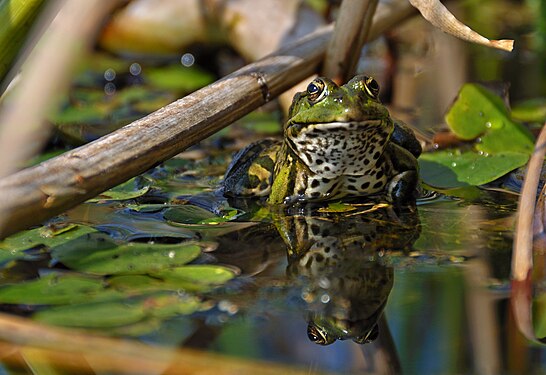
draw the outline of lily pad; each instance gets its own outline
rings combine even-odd
[[[441,151],[437,152],[422,154],[419,159],[420,171],[420,175],[424,182],[434,187],[460,187],[474,185],[482,185],[492,181],[521,166],[527,162],[529,155],[523,153],[509,152],[486,156],[473,152],[466,152]]]
[[[211,286],[224,284],[235,276],[235,272],[228,268],[215,265],[187,265],[187,266],[163,270],[164,271],[153,273],[152,275],[163,279],[170,284],[175,284],[184,289],[189,290],[194,290],[199,289],[199,286]]]
[[[534,146],[533,136],[524,126],[512,120],[509,112],[501,98],[480,85],[474,84],[465,84],[461,89],[457,99],[446,115],[445,120],[455,134],[463,140],[471,140],[481,137],[481,141],[475,147],[480,151],[491,154],[505,152],[514,152],[531,153]]]
[[[462,88],[456,101],[446,115],[446,121],[454,133],[460,138],[466,140],[477,140],[474,149],[465,151],[445,151],[425,153],[419,158],[420,173],[424,182],[432,186],[446,188],[485,184],[505,175],[515,169],[522,166],[527,162],[534,147],[533,135],[522,125],[513,121],[502,99],[480,85],[466,84]]]
[[[191,205],[181,205],[181,206],[170,208],[165,211],[163,215],[165,220],[177,223],[184,224],[200,224],[205,221],[214,219],[219,217],[213,213],[207,210],[197,206]]]
[[[0,303],[15,304],[40,305],[65,304],[87,302],[95,298],[100,295],[101,299],[107,299],[119,293],[113,290],[105,291],[105,285],[102,279],[68,274],[64,275],[56,274],[50,274],[38,279],[11,285],[5,285],[0,287]]]
[[[53,257],[71,269],[83,272],[100,275],[125,274],[142,274],[159,271],[166,268],[179,266],[187,263],[198,257],[201,252],[201,247],[194,243],[166,245],[168,244],[132,243],[118,245],[110,240],[108,236],[101,234],[91,236],[84,236],[54,248],[51,252]]]
[[[136,298],[94,303],[60,306],[41,311],[35,314],[34,318],[39,321],[50,324],[65,326],[87,328],[111,328],[134,324],[152,317],[164,319],[181,314],[186,315],[203,309],[203,304],[198,298],[188,295],[158,293],[151,295],[140,296]],[[153,323],[151,329],[157,327]]]
[[[94,228],[83,225],[76,225],[72,224],[64,227],[49,227],[47,226],[21,232],[11,236],[0,242],[0,250],[6,250],[12,252],[16,252],[32,248],[41,245],[52,247],[88,234],[97,232]]]
[[[150,189],[150,185],[146,184],[143,186],[140,178],[133,178],[101,194],[95,198],[89,199],[87,202],[113,201],[117,201],[126,200],[137,198],[147,193]]]

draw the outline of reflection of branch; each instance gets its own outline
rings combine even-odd
[[[13,351],[14,347],[37,364],[57,367],[75,373],[84,373],[90,364],[97,373],[142,374],[152,374],[159,373],[167,375],[182,374],[266,374],[307,374],[308,372],[277,364],[231,358],[221,355],[188,349],[179,349],[148,345],[128,340],[103,337],[87,334],[73,330],[48,327],[26,319],[0,314],[0,341],[0,355]],[[4,362],[10,358],[2,358]],[[11,346],[5,342],[14,343]]]
[[[287,48],[246,67],[127,126],[90,144],[0,180],[0,221],[0,238],[60,213],[158,164],[217,131],[254,109],[314,72],[324,53],[332,28],[328,27],[304,38]],[[401,19],[394,6],[391,13],[382,15],[379,25],[390,25],[388,19]],[[380,32],[374,27],[371,34]]]
[[[0,177],[6,176],[20,168],[22,164],[39,152],[50,135],[43,122],[44,116],[56,102],[62,92],[66,90],[69,84],[70,74],[76,58],[80,57],[93,38],[99,24],[117,2],[115,1],[87,0],[89,1],[66,1],[23,67],[23,76],[11,98],[7,98],[0,114]],[[59,5],[53,2],[52,7]]]
[[[464,274],[466,282],[466,288],[467,316],[469,324],[469,330],[473,352],[473,361],[476,373],[484,375],[491,374],[499,374],[501,367],[501,351],[499,346],[500,338],[498,326],[498,320],[495,314],[495,299],[491,292],[481,284],[491,277],[491,271],[486,259],[480,253],[477,258],[467,263]]]

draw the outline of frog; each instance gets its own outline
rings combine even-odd
[[[400,204],[414,201],[419,180],[417,159],[422,151],[421,146],[412,130],[404,122],[392,120],[387,108],[379,100],[380,86],[374,78],[364,75],[357,75],[344,85],[339,85],[325,77],[318,77],[309,83],[306,90],[294,95],[283,130],[283,139],[264,139],[251,144],[237,153],[228,167],[224,176],[222,187],[224,196],[238,198],[265,198],[271,205],[331,201],[383,194],[389,202]]]

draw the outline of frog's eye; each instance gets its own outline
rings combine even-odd
[[[316,102],[322,99],[326,90],[325,89],[326,86],[323,80],[319,79],[316,79],[310,83],[307,87],[307,91],[308,97],[311,102]]]
[[[373,98],[377,98],[378,97],[380,88],[377,82],[374,78],[370,77],[365,77],[364,84],[365,89],[368,94]]]

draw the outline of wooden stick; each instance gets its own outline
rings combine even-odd
[[[518,205],[518,213],[515,231],[515,236],[513,248],[511,278],[515,281],[522,282],[529,280],[533,267],[533,223],[536,201],[536,196],[542,167],[546,153],[546,123],[545,123],[536,142],[535,148],[528,164],[526,173]]]
[[[159,110],[85,146],[75,149],[48,161],[6,177],[0,180],[0,238],[39,223],[64,211],[132,177],[142,173],[161,162],[166,160],[231,123],[313,73],[324,55],[333,27],[327,26],[283,49]],[[377,35],[386,29],[380,29],[400,22],[409,15],[404,5],[399,7],[393,6],[378,19],[370,34]]]
[[[339,84],[344,83],[353,76],[359,59],[362,48],[368,39],[373,17],[379,0],[344,0],[341,5],[339,13],[335,25],[334,35],[330,41],[326,55],[324,67],[322,73],[323,75],[332,79]]]

